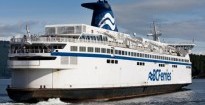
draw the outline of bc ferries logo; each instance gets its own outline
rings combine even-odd
[[[159,69],[155,70],[155,68],[153,71],[149,72],[148,79],[148,80],[153,81],[171,81],[171,72],[163,72]]]
[[[110,30],[115,30],[116,29],[115,20],[111,14],[110,13],[106,13],[102,19],[99,23],[98,26],[101,28],[105,26],[106,25],[107,25],[112,29]]]

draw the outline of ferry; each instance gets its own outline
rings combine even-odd
[[[11,84],[7,88],[8,96],[16,102],[36,102],[49,99],[50,98],[58,98],[63,101],[68,102],[90,101],[99,100],[113,100],[152,95],[167,93],[177,91],[186,86],[192,83],[191,70],[191,65],[189,54],[194,45],[195,44],[180,44],[182,45],[163,43],[158,40],[160,34],[155,31],[152,35],[154,36],[154,40],[145,39],[140,37],[134,37],[133,35],[119,32],[116,23],[111,7],[107,0],[99,0],[96,2],[82,4],[83,7],[93,10],[93,15],[91,25],[81,24],[68,24],[46,25],[45,28],[45,34],[39,36],[31,35],[29,30],[27,27],[27,35],[25,35],[20,38],[11,37],[10,44],[8,65],[12,72]]]

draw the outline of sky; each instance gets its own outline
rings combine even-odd
[[[158,26],[158,30],[162,32],[163,36],[161,38],[162,41],[171,42],[175,42],[179,43],[184,42],[194,42],[197,46],[193,49],[193,53],[201,54],[205,54],[205,0],[107,0],[112,6],[118,27],[119,27],[120,31],[130,33],[134,33],[145,38],[149,38],[146,35],[151,32],[151,25],[154,20]],[[5,39],[14,36],[20,36],[26,33],[25,27],[28,25],[32,34],[44,34],[44,26],[50,24],[91,24],[92,11],[81,7],[81,3],[90,2],[95,2],[98,0],[0,0],[0,38]]]

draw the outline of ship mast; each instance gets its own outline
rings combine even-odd
[[[160,37],[162,35],[160,31],[157,30],[157,27],[154,21],[153,22],[153,28],[152,33],[150,33],[146,36],[152,36],[154,41],[156,41],[160,42],[159,36]]]
[[[31,36],[30,31],[28,25],[26,25],[26,31],[29,38]]]

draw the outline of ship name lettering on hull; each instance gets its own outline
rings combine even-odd
[[[162,72],[162,70],[158,69],[155,70],[155,68],[153,71],[149,72],[148,76],[148,80],[153,81],[171,81],[171,72]]]

